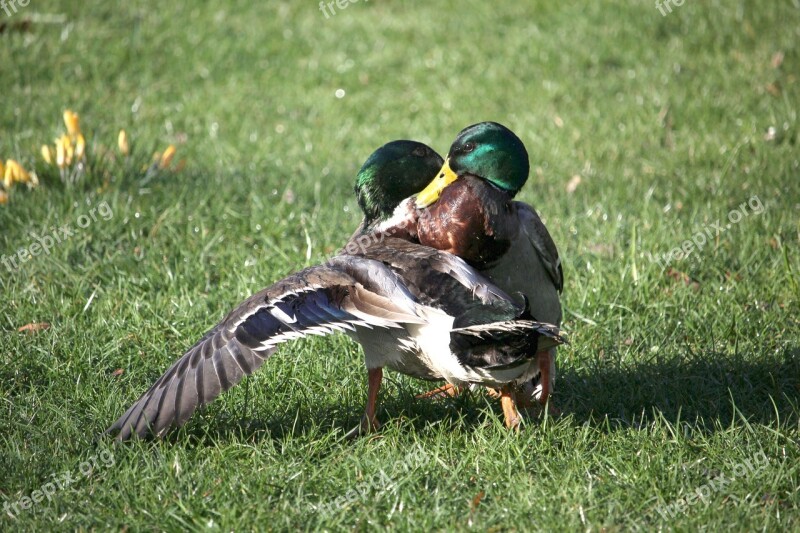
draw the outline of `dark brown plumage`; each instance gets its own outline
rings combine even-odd
[[[514,221],[514,207],[508,194],[495,188],[485,181],[471,176],[464,176],[443,190],[440,199],[421,214],[417,226],[417,237],[421,244],[452,253],[464,259],[476,268],[482,269],[506,253],[519,231],[519,227],[508,221]]]

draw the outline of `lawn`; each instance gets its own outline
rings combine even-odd
[[[431,2],[415,6],[391,0],[365,0],[323,13],[316,2],[33,2],[0,11],[0,156],[38,174],[38,188],[15,184],[0,211],[0,255],[18,262],[0,265],[0,530],[96,529],[167,530],[449,530],[508,531],[799,530],[800,520],[800,6],[797,1],[672,1],[661,11],[651,2]],[[367,389],[361,348],[343,335],[289,343],[257,373],[162,440],[114,445],[99,435],[180,355],[240,300],[297,269],[323,261],[343,245],[360,220],[352,186],[357,169],[373,149],[394,138],[414,138],[445,152],[460,128],[484,120],[502,121],[523,139],[531,156],[531,176],[519,197],[539,210],[563,256],[565,323],[572,344],[561,350],[555,402],[562,416],[526,419],[519,434],[505,430],[499,405],[482,392],[434,404],[413,398],[433,385],[391,373],[381,395],[381,432],[353,443],[341,437],[359,421]],[[79,113],[88,153],[84,172],[66,185],[39,149],[63,133],[65,108]],[[177,148],[172,164],[162,170],[150,158],[171,144]],[[131,155],[123,157],[116,143],[120,128],[130,136]],[[32,245],[55,232],[62,239],[44,251]]]

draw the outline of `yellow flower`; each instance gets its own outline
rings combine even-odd
[[[8,195],[5,191],[1,190],[0,191],[0,205],[3,205],[7,203],[8,201]]]
[[[30,175],[19,163],[14,160],[9,159],[6,163],[4,182],[5,188],[8,189],[14,181],[22,183],[30,181]]]
[[[59,168],[64,168],[66,165],[66,146],[62,143],[62,139],[56,139],[56,163]]]
[[[166,169],[170,164],[176,152],[176,147],[173,145],[169,145],[160,158],[159,167],[161,169]]]
[[[14,169],[12,165],[11,166],[12,161],[8,160],[5,167],[4,174],[3,185],[6,190],[9,190],[13,183],[14,179]]]
[[[77,160],[82,160],[84,155],[85,149],[85,140],[83,134],[79,133],[76,139],[75,152],[75,156]]]
[[[41,149],[41,153],[42,157],[47,164],[50,165],[53,163],[53,153],[51,147],[48,145],[42,145]]]
[[[79,120],[79,115],[71,110],[65,110],[63,114],[64,122],[68,133],[70,137],[74,137],[80,133]]]
[[[125,156],[129,155],[129,143],[127,134],[125,130],[121,129],[118,136],[118,146],[121,154]]]
[[[15,180],[19,182],[30,182],[31,178],[30,174],[18,163],[14,161],[16,168],[16,175]]]
[[[74,152],[74,148],[68,135],[63,135],[59,141],[63,145],[64,149],[64,153],[65,157],[64,160],[66,167],[72,163]]]

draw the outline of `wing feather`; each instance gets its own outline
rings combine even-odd
[[[531,244],[537,252],[549,276],[553,282],[557,290],[561,292],[563,288],[563,271],[560,257],[556,246],[546,227],[533,207],[522,202],[513,202],[518,212],[522,230],[527,234]]]
[[[397,327],[403,323],[420,323],[424,320],[418,313],[419,306],[408,291],[403,291],[395,273],[379,262],[363,258],[347,257],[330,264],[312,267],[280,281],[243,302],[168,369],[107,431],[118,432],[117,439],[123,440],[133,436],[160,435],[169,428],[181,425],[201,406],[206,404],[256,370],[275,350],[277,344],[312,334],[323,335],[361,325],[384,327]],[[343,269],[360,273],[360,277],[369,281],[370,289]]]
[[[524,307],[524,303],[517,303],[507,294],[457,256],[428,247],[395,238],[386,238],[371,245],[359,247],[358,256],[381,262],[401,277],[407,290],[421,303],[444,311],[455,318],[455,328],[490,321],[510,320],[520,315]],[[409,263],[415,267],[409,269]]]

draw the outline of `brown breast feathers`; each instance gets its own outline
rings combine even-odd
[[[519,231],[512,201],[507,194],[495,188],[483,180],[470,176],[466,176],[458,179],[443,190],[440,199],[427,209],[420,212],[417,228],[419,243],[457,255],[479,268],[485,267],[507,250]]]

